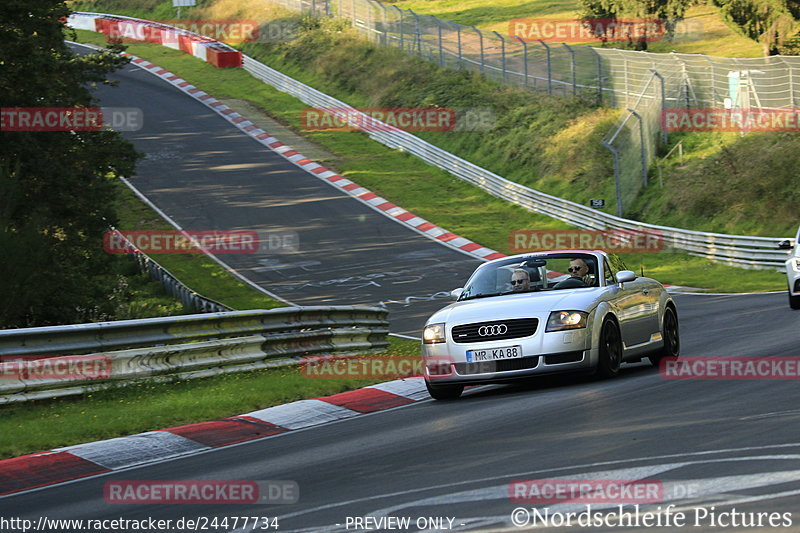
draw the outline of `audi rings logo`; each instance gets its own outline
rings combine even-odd
[[[505,324],[497,324],[495,325],[489,325],[481,326],[478,330],[478,335],[482,337],[491,336],[503,335],[507,333],[508,329]]]

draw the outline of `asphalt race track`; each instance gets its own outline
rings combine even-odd
[[[668,381],[650,366],[628,365],[617,379],[602,381],[569,377],[541,379],[517,386],[491,386],[469,390],[456,402],[429,401],[305,429],[187,457],[0,498],[3,514],[26,518],[159,519],[247,516],[279,517],[279,531],[444,531],[448,530],[519,531],[514,523],[532,525],[531,506],[554,514],[587,511],[587,503],[516,504],[509,496],[508,486],[512,481],[556,478],[650,479],[663,483],[664,496],[659,503],[642,503],[641,512],[658,510],[661,521],[684,511],[684,525],[612,527],[558,527],[562,531],[800,531],[800,389],[796,381]],[[258,258],[231,255],[231,263],[251,278],[297,303],[370,303],[451,289],[461,282],[477,262],[414,234],[287,165],[191,100],[131,67],[120,75],[124,86],[103,101],[105,105],[140,106],[153,118],[146,130],[131,136],[141,149],[165,155],[142,163],[134,182],[157,204],[187,227],[249,228],[279,224],[301,230],[302,260],[320,263],[284,271],[259,267]],[[677,295],[683,356],[800,356],[800,313],[789,310],[785,294],[731,296]],[[104,502],[103,485],[109,480],[293,480],[300,486],[299,502],[286,505],[114,505]],[[317,281],[380,273],[407,269],[418,279],[401,284],[382,283],[355,290],[343,283],[306,286]],[[399,307],[396,331],[412,331],[416,320],[445,301]],[[356,517],[409,517],[409,528],[375,527],[354,527]],[[762,527],[748,526],[762,513]],[[226,171],[206,168],[243,165]],[[594,512],[614,505],[593,504]]]
[[[386,305],[390,310],[391,332],[419,336],[426,317],[449,302],[447,292],[463,283],[481,261],[424,237],[351,198],[255,142],[210,109],[138,67],[130,65],[113,76],[121,81],[118,89],[102,87],[98,90],[104,106],[141,108],[144,113],[144,128],[124,135],[148,156],[137,164],[137,175],[130,178],[132,184],[186,230],[248,230],[260,232],[298,232],[299,251],[283,255],[261,250],[255,254],[226,254],[217,256],[248,279],[296,305]]]

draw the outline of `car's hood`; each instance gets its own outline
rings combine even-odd
[[[522,318],[534,316],[558,310],[591,310],[603,288],[582,288],[580,289],[565,289],[554,291],[514,294],[468,300],[454,303],[440,310],[429,318],[428,323],[438,323],[459,324],[509,318]]]

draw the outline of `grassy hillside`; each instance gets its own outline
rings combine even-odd
[[[387,2],[423,14],[428,14],[467,25],[474,25],[480,29],[493,30],[504,35],[508,34],[508,21],[517,18],[554,18],[573,19],[579,16],[581,3],[576,0],[533,0],[529,1],[507,0],[403,0]],[[701,27],[701,32],[669,41],[648,43],[648,51],[655,52],[703,53],[709,55],[728,57],[757,57],[762,55],[762,47],[756,42],[747,38],[724,21],[719,9],[709,0],[697,2],[687,10],[685,20],[692,24],[692,28]]]

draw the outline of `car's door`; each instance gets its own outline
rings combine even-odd
[[[621,335],[626,349],[650,341],[651,335],[659,330],[658,319],[658,290],[650,280],[638,277],[634,280],[620,284],[616,282],[615,275],[622,270],[628,270],[619,257],[613,254],[608,254],[608,263],[610,267],[611,287],[615,294],[614,302],[618,318],[620,322]]]

